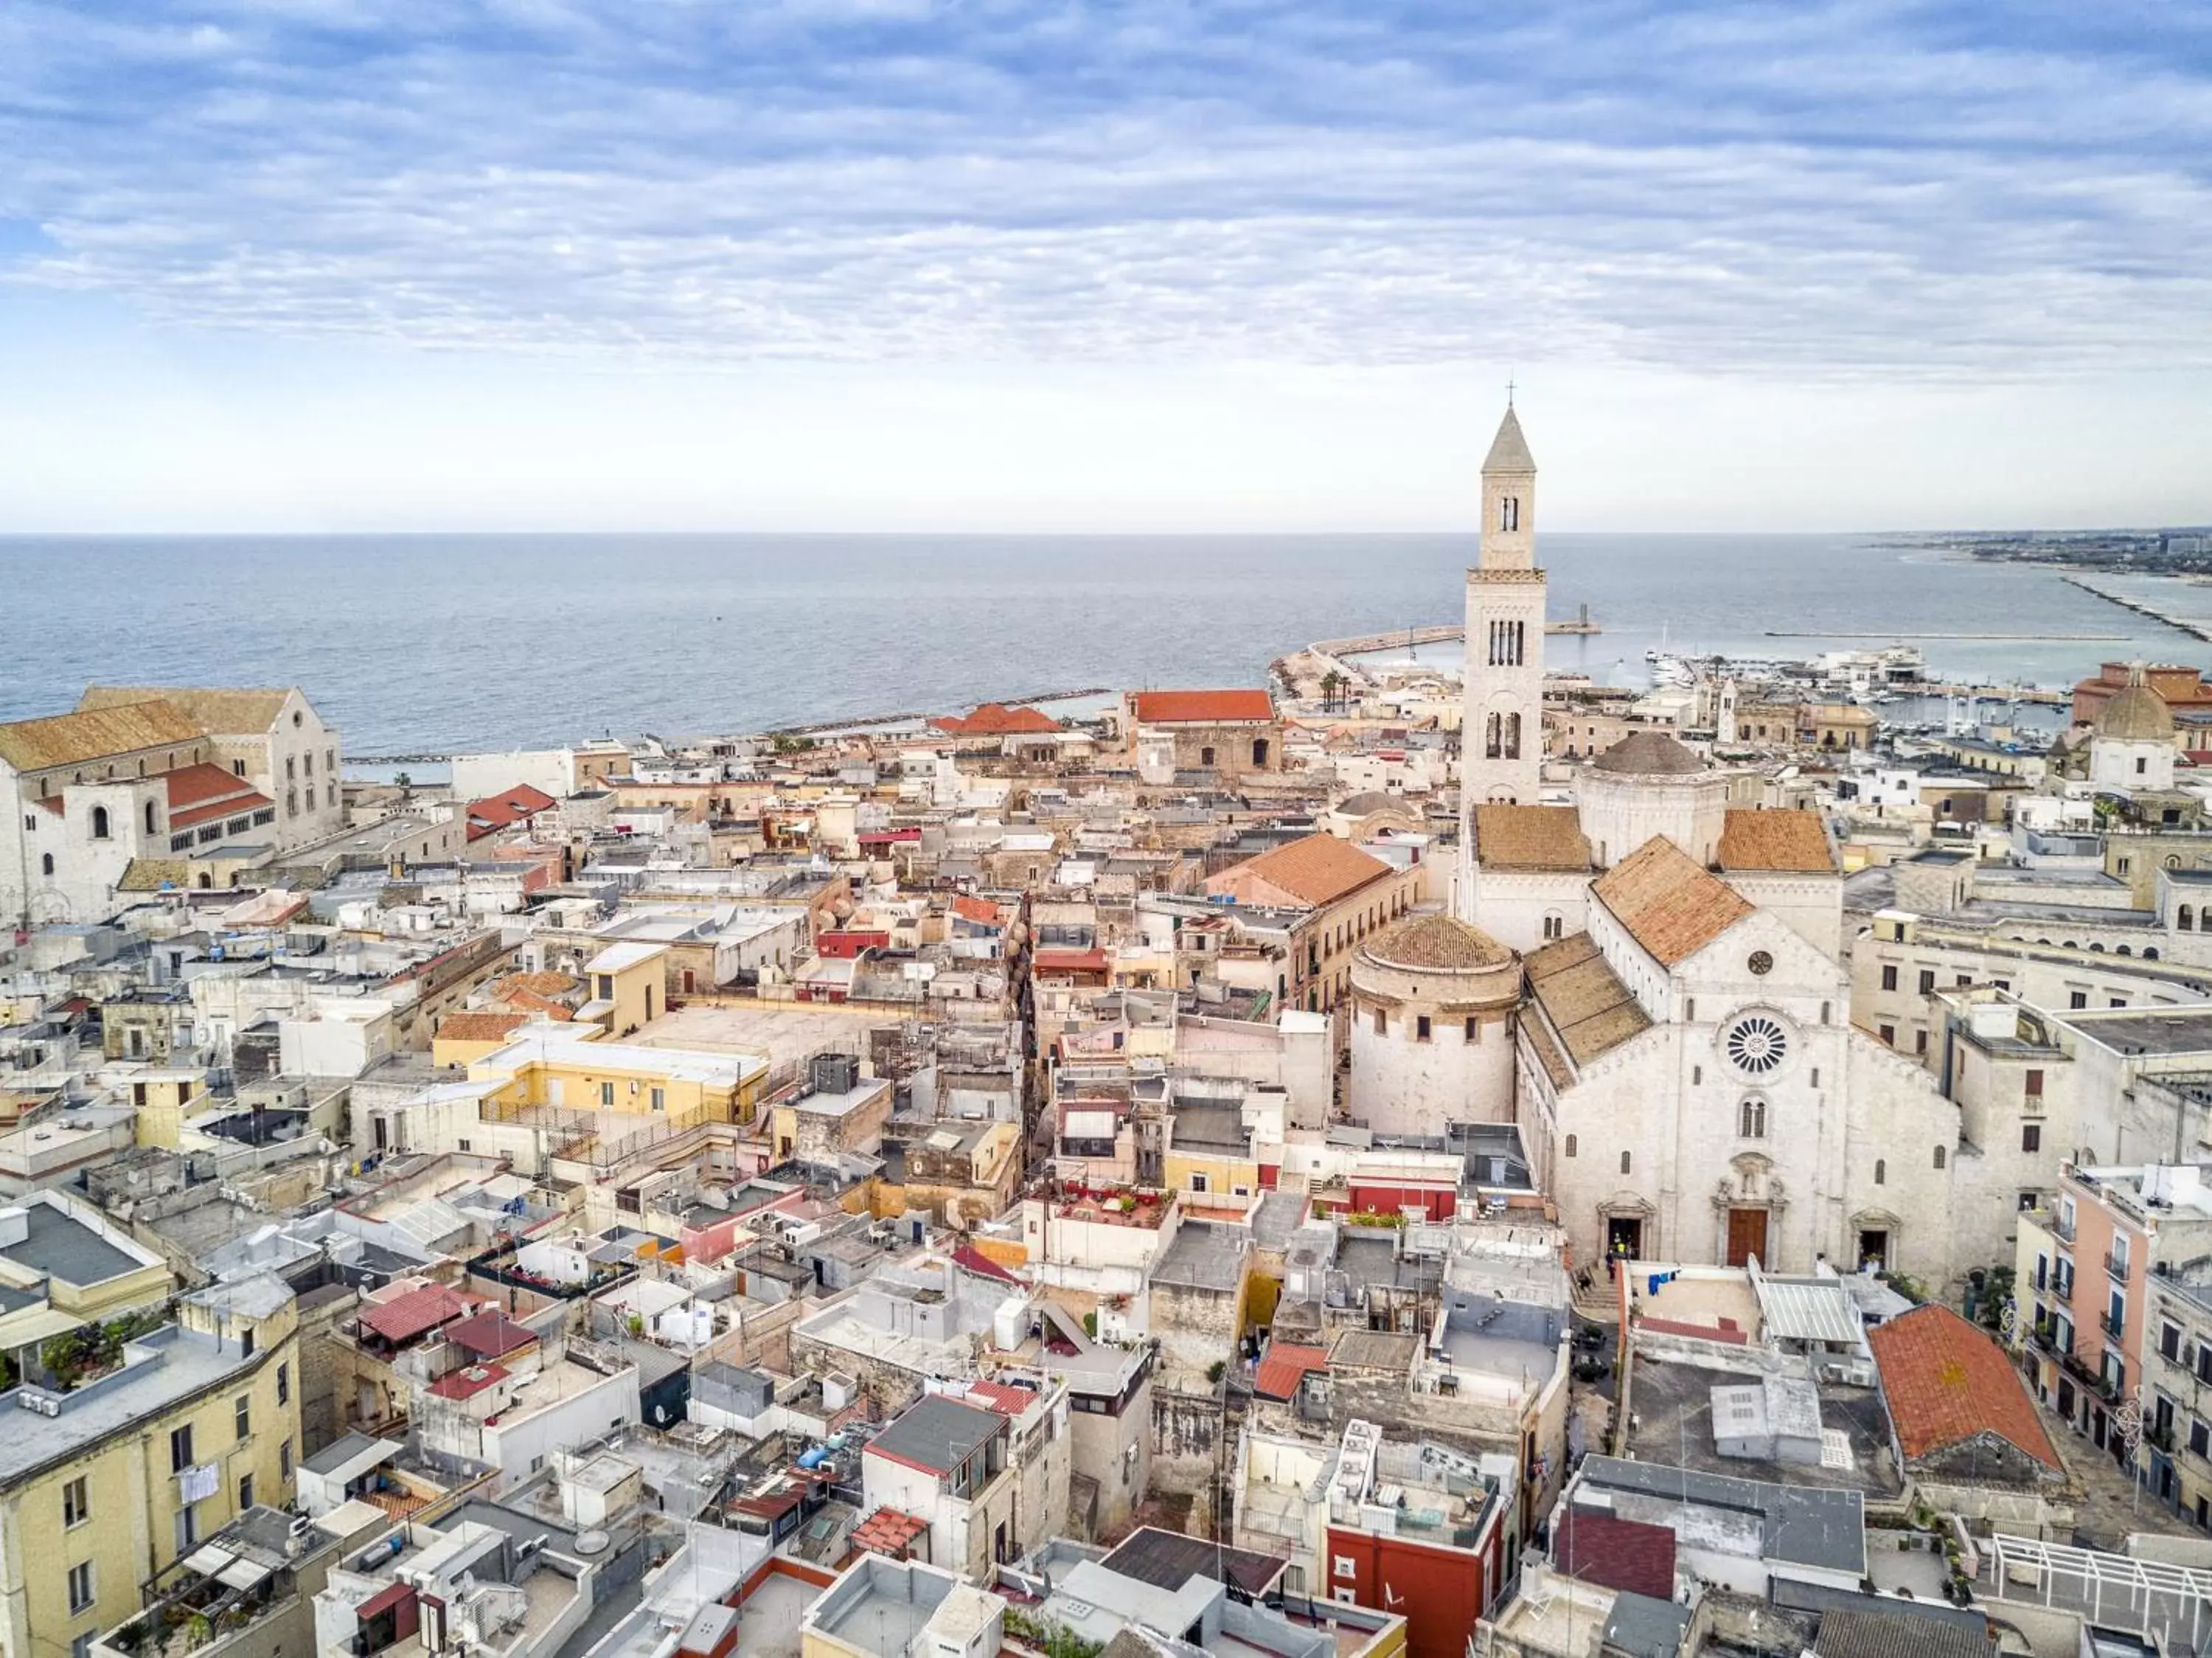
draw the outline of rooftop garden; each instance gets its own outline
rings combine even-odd
[[[101,1323],[90,1324],[52,1338],[39,1345],[37,1369],[28,1379],[33,1383],[64,1393],[119,1369],[125,1344],[161,1327],[167,1320],[165,1308],[129,1314]]]

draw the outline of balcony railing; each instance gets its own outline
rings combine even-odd
[[[2125,1257],[2108,1251],[2104,1260],[2104,1267],[2108,1276],[2114,1279],[2124,1282],[2129,1275],[2129,1259]]]
[[[2173,1428],[2170,1423],[2162,1426],[2154,1422],[2145,1425],[2142,1437],[2150,1444],[2160,1451],[2170,1454],[2175,1450],[2175,1436]]]
[[[2123,1340],[2125,1335],[2124,1319],[2116,1320],[2109,1308],[2099,1314],[2100,1327],[2106,1335],[2116,1340]]]
[[[2070,1244],[2075,1240],[2075,1224],[2063,1216],[2063,1212],[2055,1211],[2051,1215],[2048,1224],[2050,1231],[2060,1240]]]

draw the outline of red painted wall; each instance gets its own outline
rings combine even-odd
[[[1326,1575],[1325,1598],[1334,1599],[1340,1589],[1352,1588],[1358,1605],[1404,1616],[1407,1619],[1407,1649],[1409,1658],[1464,1658],[1476,1623],[1484,1611],[1498,1570],[1494,1559],[1454,1548],[1437,1548],[1396,1537],[1329,1527],[1323,1569]],[[1351,1577],[1338,1575],[1340,1560],[1348,1560],[1355,1570]],[[1486,1545],[1494,1549],[1498,1531],[1492,1526]]]
[[[817,954],[828,959],[853,959],[869,948],[889,948],[891,936],[886,931],[867,930],[824,930],[815,940]]]

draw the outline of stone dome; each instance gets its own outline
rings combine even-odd
[[[1333,809],[1340,815],[1355,819],[1364,817],[1381,810],[1394,809],[1412,814],[1403,795],[1372,789],[1352,795],[1338,802]]]
[[[1706,765],[1674,739],[1656,731],[1644,730],[1632,732],[1611,747],[1594,762],[1594,769],[1613,774],[1651,776],[1656,775],[1686,776],[1705,771]]]
[[[1414,917],[1375,937],[1364,946],[1362,953],[1380,965],[1424,972],[1474,972],[1508,966],[1514,959],[1511,950],[1474,925],[1441,913]]]
[[[2124,741],[2171,741],[2175,732],[2175,722],[2166,702],[2144,683],[2140,668],[2132,671],[2129,685],[2109,698],[2094,722],[2096,736]]]

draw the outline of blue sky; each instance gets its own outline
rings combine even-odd
[[[929,0],[239,1],[86,6],[15,0],[0,25],[0,529],[434,527],[1434,528],[1469,521],[1470,477],[1511,375],[1546,477],[1546,522],[1579,528],[1809,528],[2212,521],[2212,10],[2197,4],[1829,5],[929,3]]]

